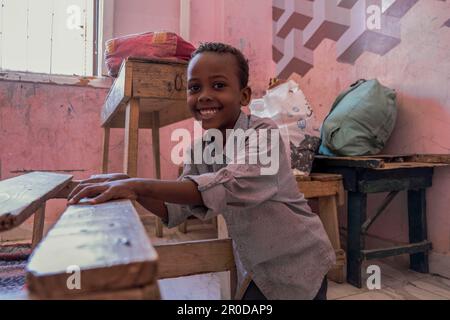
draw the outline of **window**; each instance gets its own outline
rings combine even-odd
[[[54,74],[89,76],[97,74],[97,50],[96,46],[98,35],[99,0],[0,0],[1,5],[0,12],[0,69],[7,70]]]

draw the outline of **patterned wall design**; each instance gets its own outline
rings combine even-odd
[[[276,70],[278,78],[287,78],[294,72],[303,76],[314,66],[314,51],[324,39],[336,40],[337,60],[344,63],[354,63],[363,52],[371,52],[380,55],[384,55],[398,45],[401,41],[401,20],[409,10],[415,6],[418,1],[431,1],[429,0],[273,0],[273,59],[277,65]],[[367,23],[373,16],[371,9],[374,4],[380,9],[380,28],[373,28]],[[443,25],[450,28],[450,20]]]

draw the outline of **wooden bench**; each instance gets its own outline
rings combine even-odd
[[[159,299],[160,295],[157,280],[167,278],[214,272],[229,271],[232,275],[230,287],[234,297],[236,273],[231,240],[229,239],[199,241],[153,246],[147,236],[132,202],[128,200],[120,200],[97,205],[81,204],[69,206],[41,242],[37,245],[30,258],[26,270],[27,291],[22,298],[37,299]],[[71,176],[49,173],[41,173],[35,172],[0,182],[2,210],[0,216],[2,231],[14,228],[30,216],[35,210],[44,206],[47,199],[54,198],[65,198],[79,182],[71,181]]]
[[[69,175],[58,174],[43,172],[34,172],[6,180],[0,181],[0,232],[6,231],[17,227],[35,213],[32,243],[33,248],[41,240],[43,232],[45,212],[45,204],[47,200],[54,198],[69,185],[73,176]]]

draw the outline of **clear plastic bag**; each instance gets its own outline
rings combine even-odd
[[[291,165],[297,175],[307,175],[310,173],[315,154],[320,144],[320,128],[315,118],[313,110],[299,86],[296,82],[290,80],[266,91],[266,95],[261,99],[254,99],[249,107],[252,114],[259,117],[264,117],[271,118],[278,126],[283,140],[288,148],[291,152]]]

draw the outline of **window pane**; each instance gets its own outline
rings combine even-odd
[[[26,8],[27,0],[3,0],[3,19],[2,42],[2,67],[6,69],[24,71],[26,71],[26,67],[27,21],[27,12]]]
[[[1,0],[4,4],[0,18],[0,25],[2,33],[0,43],[0,61],[2,69],[58,74],[92,75],[93,55],[93,0]]]
[[[52,73],[63,74],[92,75],[92,62],[93,58],[92,45],[92,24],[93,19],[92,16],[93,6],[92,1],[80,0],[58,0],[55,4],[55,11],[53,33],[53,56]]]
[[[27,63],[27,71],[46,73],[50,73],[51,53],[51,38],[52,22],[53,0],[47,0],[41,1],[31,0],[29,1],[28,36],[26,59]]]

